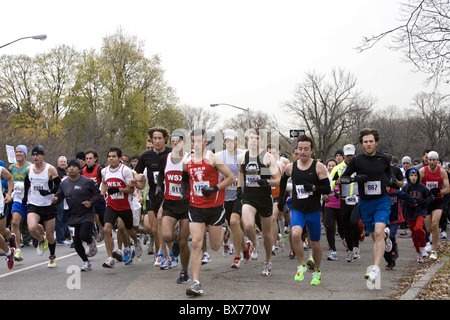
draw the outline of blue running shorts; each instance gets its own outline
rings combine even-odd
[[[305,214],[297,210],[291,210],[291,228],[296,225],[300,226],[304,230],[306,224],[309,233],[310,241],[320,241],[321,233],[321,212],[319,211]]]
[[[389,218],[391,210],[391,200],[389,196],[386,195],[379,198],[372,200],[360,200],[359,203],[360,216],[362,221],[365,226],[367,231],[371,233],[374,232],[376,222],[377,223],[383,223],[389,226]]]

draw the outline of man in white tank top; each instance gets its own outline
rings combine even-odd
[[[41,145],[33,146],[32,153],[32,164],[27,167],[27,176],[25,182],[25,194],[22,203],[28,205],[27,212],[27,222],[30,234],[38,241],[37,252],[38,255],[43,255],[47,247],[50,249],[50,253],[48,267],[56,267],[56,260],[55,253],[56,241],[54,236],[55,220],[57,213],[57,208],[51,203],[52,196],[57,190],[61,181],[54,166],[44,162],[44,150]],[[45,225],[38,224],[41,219]]]

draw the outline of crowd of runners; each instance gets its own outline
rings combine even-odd
[[[176,283],[187,284],[186,294],[191,297],[203,294],[200,278],[202,264],[210,262],[206,248],[216,251],[222,248],[224,257],[234,255],[231,268],[239,269],[247,260],[263,260],[261,274],[265,277],[272,275],[272,256],[289,242],[290,248],[289,259],[298,259],[298,268],[292,272],[293,281],[303,281],[308,268],[312,271],[311,285],[320,285],[323,253],[320,239],[324,226],[329,249],[328,260],[337,260],[336,233],[347,248],[346,262],[360,258],[359,245],[362,237],[370,234],[373,241],[373,266],[361,278],[376,282],[384,258],[386,271],[392,269],[399,254],[395,236],[409,228],[419,264],[426,259],[436,260],[438,255],[438,240],[446,237],[448,213],[449,175],[436,150],[424,150],[421,161],[413,161],[406,154],[398,165],[390,153],[377,151],[379,135],[376,129],[361,129],[359,139],[363,152],[357,155],[355,145],[347,144],[337,151],[334,158],[322,162],[315,158],[313,138],[301,134],[292,152],[292,162],[282,153],[276,143],[269,143],[258,128],[247,131],[247,149],[239,149],[239,135],[233,130],[223,131],[223,150],[210,150],[206,133],[202,128],[191,131],[176,130],[171,133],[159,126],[149,129],[145,153],[129,156],[123,155],[121,149],[112,146],[107,153],[107,167],[99,166],[99,154],[94,150],[79,151],[72,160],[61,155],[55,167],[46,162],[44,146],[33,145],[29,162],[27,145],[18,145],[15,149],[15,162],[8,167],[0,167],[3,189],[0,195],[0,248],[10,269],[24,258],[20,248],[28,243],[33,243],[39,256],[49,251],[48,268],[56,268],[56,245],[72,245],[82,261],[81,271],[93,270],[89,258],[97,254],[97,243],[104,241],[107,250],[103,268],[114,268],[117,260],[127,265],[143,255],[143,246],[147,244],[148,254],[155,255],[154,266],[164,270],[182,265]],[[310,254],[305,258],[306,247]]]

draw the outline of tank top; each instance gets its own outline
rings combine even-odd
[[[51,200],[53,196],[52,194],[46,196],[42,196],[39,192],[39,190],[49,190],[48,182],[49,182],[48,172],[50,165],[47,163],[45,163],[45,168],[41,173],[37,174],[34,171],[35,165],[33,164],[30,165],[29,174],[30,186],[28,196],[28,203],[37,206],[42,207],[51,205]]]
[[[230,169],[235,178],[235,182],[225,188],[225,201],[233,201],[237,199],[236,193],[238,182],[237,184],[239,169],[238,158],[244,151],[238,148],[236,155],[228,153],[228,151],[224,150],[217,153],[216,152],[216,156],[222,159],[223,163]]]
[[[132,173],[131,169],[127,167],[123,164],[120,164],[118,168],[111,169],[110,166],[107,166],[102,173],[104,177],[103,178],[108,188],[114,187],[123,188],[127,188],[128,181],[132,178]],[[109,195],[109,193],[107,197],[107,205],[117,211],[131,210],[130,201],[130,195],[126,193],[118,192],[119,193]]]
[[[99,165],[95,165],[92,171],[93,172],[88,172],[87,169],[87,165],[83,167],[82,171],[82,175],[89,178],[93,180],[96,186],[100,186],[99,185],[101,181],[101,178],[98,173]]]
[[[26,168],[31,163],[27,161],[23,167],[19,170],[16,167],[17,163],[12,164],[12,169],[11,173],[13,177],[14,181],[14,201],[21,202],[24,196],[24,183],[26,175]]]
[[[195,163],[192,157],[187,164],[187,169],[190,179],[190,205],[199,208],[209,208],[216,207],[223,205],[225,197],[225,189],[220,190],[207,197],[203,196],[201,190],[205,187],[211,187],[218,184],[220,181],[219,171],[215,168],[211,166],[209,160],[211,153],[208,152],[201,162]]]
[[[424,166],[424,176],[421,180],[422,185],[423,184],[430,190],[433,188],[437,188],[442,189],[442,184],[441,169],[438,165],[434,174],[430,171],[428,166]],[[436,196],[435,195],[435,199],[442,199],[444,195],[440,194]]]
[[[256,158],[250,158],[248,150],[245,154],[245,161],[241,165],[243,173],[244,179],[244,191],[243,196],[244,198],[265,197],[271,196],[271,186],[261,187],[257,182],[257,180],[264,179],[270,179],[271,175],[270,168],[264,164],[259,160],[264,158],[266,151],[261,152]]]
[[[181,196],[181,184],[183,169],[183,162],[190,157],[189,153],[185,152],[180,162],[175,164],[172,159],[172,152],[167,155],[165,167],[164,172],[164,181],[165,185],[164,198],[168,200],[180,200]]]
[[[309,213],[316,212],[321,210],[321,201],[320,203],[321,196],[319,193],[307,192],[304,189],[305,181],[315,185],[319,184],[319,178],[317,174],[316,169],[317,161],[314,159],[311,165],[307,170],[300,170],[297,166],[297,161],[293,162],[292,174],[291,174],[293,186],[292,195],[292,205],[291,209],[299,211],[303,213]]]

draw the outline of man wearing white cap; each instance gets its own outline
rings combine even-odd
[[[435,198],[428,208],[427,216],[425,219],[425,227],[432,235],[432,250],[430,254],[430,260],[437,260],[437,246],[439,238],[439,223],[445,203],[443,196],[450,192],[449,182],[447,173],[438,166],[439,156],[436,151],[430,151],[428,154],[428,165],[421,168],[419,171],[421,179],[421,183],[425,185],[428,188]]]
[[[8,169],[13,176],[14,180],[14,189],[12,209],[12,217],[11,224],[13,233],[16,235],[16,250],[14,256],[14,260],[18,261],[22,261],[23,257],[20,249],[21,247],[21,237],[20,226],[22,218],[27,219],[27,205],[23,205],[22,201],[24,194],[24,183],[26,175],[26,169],[30,163],[26,160],[27,152],[27,147],[24,145],[17,145],[15,152],[15,156],[16,162],[10,165]]]
[[[352,183],[340,185],[340,197],[341,201],[340,205],[341,221],[343,225],[345,237],[348,249],[346,260],[348,262],[352,262],[356,259],[360,258],[359,242],[360,236],[359,222],[360,218],[358,202],[359,202],[358,182],[353,182]],[[331,171],[332,184],[333,190],[336,184],[340,184],[339,178],[345,170],[348,164],[355,154],[355,146],[351,144],[348,144],[343,147],[344,160]]]

